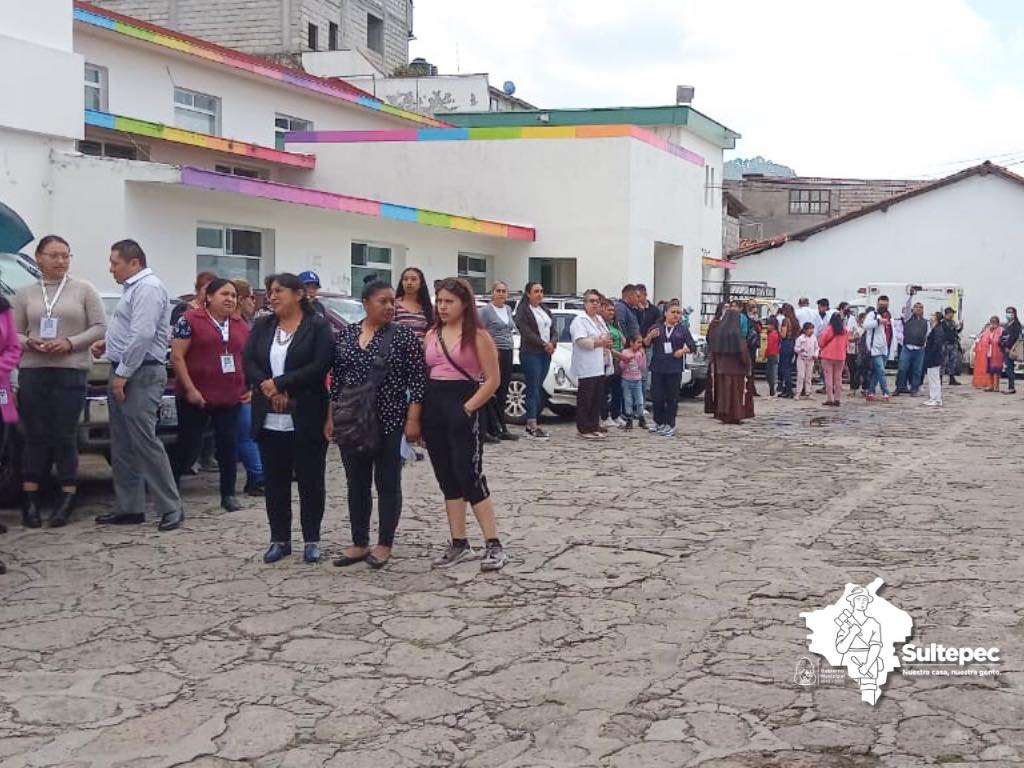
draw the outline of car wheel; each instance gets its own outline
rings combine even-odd
[[[703,394],[706,384],[706,379],[694,379],[682,386],[680,392],[681,396],[685,398],[696,398]]]
[[[517,425],[523,425],[526,421],[526,383],[523,374],[516,370],[512,375],[509,386],[506,402],[505,413],[506,423]]]
[[[3,423],[0,427],[0,507],[7,508],[19,506],[21,495],[21,478],[20,474],[22,443],[21,436],[16,426]]]

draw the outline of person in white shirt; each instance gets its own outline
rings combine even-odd
[[[606,433],[600,426],[600,418],[605,396],[605,373],[611,366],[611,355],[612,339],[606,324],[600,312],[602,296],[598,291],[591,289],[584,296],[584,306],[585,314],[577,316],[571,323],[570,332],[573,341],[571,371],[577,380],[577,405],[576,414],[577,426],[580,437],[587,439],[603,439]]]
[[[806,296],[798,299],[798,306],[795,311],[796,318],[801,329],[802,329],[805,323],[809,322],[817,328],[817,322],[816,320],[817,314],[815,310],[809,306],[809,300]]]

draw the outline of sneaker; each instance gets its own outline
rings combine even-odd
[[[501,544],[496,542],[487,543],[485,552],[480,562],[480,570],[486,572],[501,570],[507,561],[507,557]]]
[[[600,423],[599,427],[606,429],[611,428],[617,426],[614,420],[609,418],[603,419]]]
[[[926,407],[927,406],[933,407],[942,406],[942,402],[930,399],[923,403]]]
[[[538,427],[530,429],[532,428],[526,427],[525,433],[527,438],[537,440],[549,440],[549,435]]]
[[[665,437],[671,437],[675,435],[676,431],[675,427],[665,425],[662,430],[657,433],[659,435]]]
[[[642,416],[638,418],[637,425],[640,429],[647,429],[648,427],[647,423],[644,417]]]
[[[603,439],[601,438],[604,436],[597,432],[578,432],[577,434],[579,438],[589,440]]]
[[[660,432],[663,426],[663,425],[659,424],[655,424],[647,428],[649,432],[654,433]]]
[[[633,425],[631,420],[625,420],[621,428],[622,430],[629,431],[633,429]]]
[[[625,427],[627,421],[620,416],[613,420],[616,427],[621,428]]]
[[[891,402],[891,396],[887,394],[882,396],[882,398],[881,398],[883,402],[887,403]]]
[[[449,567],[456,564],[473,558],[476,554],[470,545],[457,545],[450,542],[444,554],[439,559],[435,561],[434,566],[440,568]]]
[[[864,399],[869,402],[873,402],[877,400],[877,399],[876,395],[872,394],[864,394]]]

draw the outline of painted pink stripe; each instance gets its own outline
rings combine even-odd
[[[294,143],[350,143],[373,142],[403,142],[416,141],[418,137],[416,128],[406,130],[372,130],[295,132],[288,140]]]

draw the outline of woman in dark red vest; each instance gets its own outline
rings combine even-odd
[[[242,363],[242,353],[249,334],[249,327],[236,313],[238,292],[230,280],[218,278],[208,284],[204,306],[187,310],[174,326],[171,347],[171,358],[176,376],[178,434],[173,463],[176,479],[180,478],[194,462],[200,449],[204,430],[210,422],[213,426],[220,477],[221,506],[228,511],[238,511],[241,505],[235,494],[237,454],[236,437],[240,404],[249,400],[251,394],[246,387]]]

